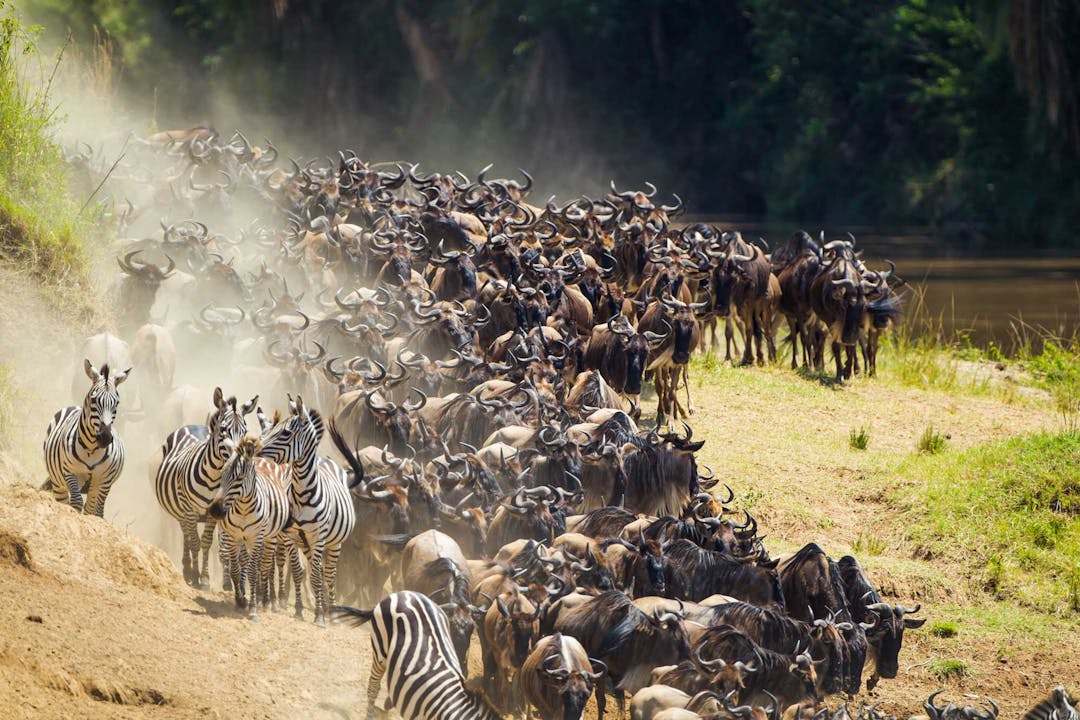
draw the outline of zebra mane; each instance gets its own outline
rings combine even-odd
[[[101,378],[107,383],[109,379],[109,370],[110,372],[108,362],[101,367],[100,372]]]

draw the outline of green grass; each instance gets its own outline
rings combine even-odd
[[[933,455],[943,452],[949,439],[949,435],[938,430],[931,424],[927,426],[917,443],[917,449],[919,453]]]
[[[928,668],[937,678],[940,681],[945,681],[951,679],[959,679],[965,677],[969,671],[969,666],[965,661],[954,659],[939,659],[929,663]]]
[[[849,436],[849,445],[852,449],[859,450],[866,450],[869,445],[870,436],[869,429],[862,425],[859,429],[851,428]]]
[[[857,536],[852,546],[853,551],[857,554],[863,556],[879,556],[883,554],[887,548],[887,542],[881,537],[872,533],[864,532],[860,531]]]
[[[958,633],[958,623],[949,621],[934,621],[929,628],[929,633],[935,637],[944,638],[948,638],[955,637]]]
[[[921,456],[909,462],[900,473],[923,483],[915,485],[904,499],[907,531],[921,556],[937,559],[945,557],[963,564],[976,587],[999,600],[1010,600],[1050,613],[1080,612],[1080,433],[1064,432],[1056,434],[1040,434],[979,446],[941,457]]]
[[[89,218],[80,214],[81,202],[67,191],[67,178],[60,148],[55,139],[56,107],[49,94],[51,75],[37,69],[34,33],[22,26],[10,6],[0,0],[0,258],[30,269],[41,280],[55,284],[75,282],[85,287],[87,259],[83,240],[95,234]]]

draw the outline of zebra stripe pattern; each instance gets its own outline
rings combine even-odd
[[[159,503],[165,511],[179,522],[183,536],[182,566],[185,580],[190,584],[207,588],[209,584],[208,558],[217,522],[206,521],[200,538],[198,525],[218,491],[221,476],[229,451],[225,444],[226,438],[235,445],[247,432],[244,416],[255,407],[257,397],[238,410],[235,398],[224,399],[221,389],[216,387],[213,397],[215,408],[208,421],[209,426],[191,425],[178,429],[168,436],[162,448],[162,457],[155,476],[155,491]]]
[[[291,480],[288,493],[291,521],[287,533],[296,603],[296,617],[302,617],[302,588],[304,569],[300,561],[298,549],[303,548],[311,578],[312,591],[316,602],[314,622],[325,625],[326,610],[334,602],[337,565],[342,544],[352,531],[355,524],[355,510],[349,493],[346,472],[330,459],[317,457],[317,450],[324,431],[323,419],[317,410],[307,408],[300,396],[290,402],[290,416],[282,420],[264,434],[261,456],[273,462],[291,464]]]
[[[349,619],[356,625],[372,622],[371,640],[373,651],[373,663],[367,691],[368,701],[367,720],[374,719],[379,686],[385,674],[390,705],[396,709],[404,720],[497,720],[500,716],[483,697],[471,693],[464,687],[465,678],[450,637],[447,616],[428,596],[412,591],[405,591],[388,595],[371,612],[349,607],[334,607],[335,614]]]
[[[125,381],[132,368],[112,375],[107,364],[96,370],[87,358],[84,362],[85,373],[92,383],[81,407],[71,406],[57,412],[47,429],[43,447],[49,480],[48,485],[57,501],[68,503],[78,511],[102,517],[106,499],[112,485],[123,469],[125,454],[121,439],[112,429],[119,403],[118,386]]]
[[[211,503],[208,512],[211,517],[217,518],[221,532],[221,545],[229,561],[223,565],[230,571],[237,608],[247,608],[252,619],[257,617],[258,604],[267,604],[269,596],[269,580],[279,537],[289,518],[289,505],[286,493],[290,477],[290,468],[256,457],[262,445],[256,440],[244,437],[238,449],[226,463],[221,478],[220,495]],[[250,587],[250,593],[245,593],[245,586]]]

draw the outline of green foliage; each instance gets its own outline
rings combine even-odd
[[[951,679],[959,679],[965,677],[969,671],[969,665],[965,661],[954,659],[939,659],[929,663],[928,668],[933,675],[940,681],[945,681]]]
[[[958,633],[958,623],[951,621],[935,621],[930,624],[929,630],[930,634],[936,637],[945,638],[955,637]]]
[[[858,429],[852,428],[849,435],[849,445],[852,449],[861,450],[865,450],[868,448],[870,437],[869,429],[861,425]]]
[[[1037,355],[1030,355],[1025,358],[1026,366],[1037,375],[1039,385],[1050,392],[1062,417],[1066,430],[1074,432],[1080,429],[1080,369],[1080,340],[1074,338],[1069,344],[1048,340],[1043,343],[1042,351]]]
[[[906,522],[911,539],[933,557],[944,556],[966,565],[979,588],[1000,599],[1012,599],[1048,612],[1064,612],[1076,605],[1080,587],[1080,504],[1080,433],[1066,432],[1055,434],[1042,434],[976,447],[940,457],[921,456],[900,470],[905,477],[922,480],[906,499],[908,507]]]
[[[647,178],[684,195],[695,209],[849,224],[871,222],[931,223],[979,243],[994,239],[1002,246],[1077,243],[1073,229],[1080,220],[1080,160],[1042,102],[1031,104],[1020,88],[1001,34],[984,30],[1007,0],[979,3],[876,0],[808,7],[788,0],[739,0],[735,2],[598,3],[593,0],[438,0],[422,3],[357,0],[313,3],[236,0],[26,0],[26,5],[49,27],[90,42],[95,26],[114,39],[127,88],[136,97],[154,98],[161,124],[250,121],[256,112],[284,121],[278,130],[321,139],[314,155],[345,145],[384,157],[424,159],[426,166],[455,165],[469,171],[496,159],[499,169],[527,165],[552,192]],[[1061,2],[1056,20],[1065,39],[1080,34],[1080,15]],[[223,94],[239,100],[236,116],[224,120],[218,100]]]
[[[16,261],[30,267],[41,277],[59,281],[74,274],[78,278],[84,271],[84,259],[77,205],[67,191],[65,174],[60,150],[52,135],[56,109],[49,95],[49,74],[35,77],[28,62],[36,53],[33,31],[22,26],[11,9],[0,0],[0,258]],[[41,89],[34,86],[39,80]]]
[[[937,454],[945,450],[950,435],[937,431],[931,423],[924,431],[917,443],[917,449],[919,453],[928,454]]]

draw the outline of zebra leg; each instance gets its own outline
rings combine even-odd
[[[105,497],[107,493],[107,489],[103,488],[104,481],[100,479],[92,479],[89,484],[84,506],[84,513],[88,515],[93,515],[99,517],[103,517]]]
[[[378,697],[380,684],[385,671],[385,666],[374,650],[374,640],[373,643],[373,655],[372,666],[367,689],[367,697],[368,705],[367,709],[366,720],[374,720],[378,708],[376,702]],[[385,713],[379,712],[380,716]]]
[[[199,545],[201,552],[201,568],[198,574],[198,588],[205,590],[209,590],[210,586],[209,571],[208,563],[210,550],[213,543],[214,535],[217,526],[217,522],[208,519],[204,524],[201,541]]]
[[[54,490],[54,494],[62,501],[67,500],[69,503],[77,512],[82,513],[84,509],[84,500],[82,496],[82,484],[74,475],[66,475],[64,479],[66,486],[66,491],[58,491]]]
[[[277,604],[274,611],[281,611],[287,609],[287,599],[286,586],[287,576],[286,572],[287,554],[287,544],[284,538],[279,538],[277,542],[277,547],[275,553],[274,560],[277,576]]]
[[[324,617],[328,616],[330,607],[334,605],[336,600],[336,580],[337,568],[341,550],[341,545],[337,544],[326,548],[324,558],[324,570],[326,593],[324,601]]]
[[[249,594],[248,600],[249,620],[258,620],[258,611],[259,597],[261,590],[261,571],[263,552],[263,540],[257,539],[247,559]]]
[[[241,610],[245,608],[243,576],[244,566],[244,551],[245,547],[242,541],[237,541],[231,538],[226,539],[224,532],[220,540],[221,544],[227,546],[228,558],[225,572],[231,574],[234,591],[234,604],[237,610]]]
[[[183,539],[182,561],[184,580],[193,587],[197,585],[198,576],[197,563],[197,554],[199,542],[196,517],[191,515],[186,515],[179,521]]]
[[[225,544],[229,541],[225,532],[219,525],[218,533],[219,539],[219,559],[223,568],[222,577],[222,590],[227,593],[233,589],[233,574],[229,565],[231,561],[231,556]]]
[[[303,607],[302,594],[304,578],[304,569],[301,563],[299,550],[295,543],[292,543],[289,549],[289,553],[291,569],[291,573],[295,594],[295,615],[296,619],[303,620],[303,615],[302,611]]]
[[[326,585],[324,579],[323,566],[325,551],[325,546],[321,543],[313,547],[309,557],[310,563],[309,572],[311,586],[315,602],[315,615],[314,622],[321,627],[326,627],[325,613],[326,609]]]

